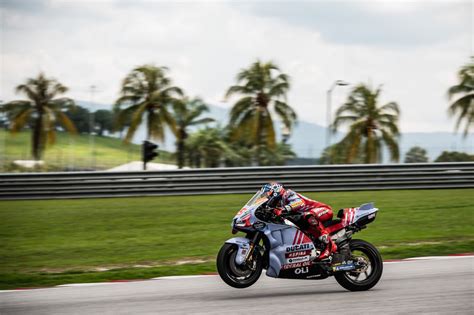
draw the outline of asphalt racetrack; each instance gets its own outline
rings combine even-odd
[[[405,314],[421,313],[438,314],[474,314],[474,255],[463,257],[437,257],[385,263],[383,276],[378,285],[371,290],[364,292],[350,292],[340,287],[333,278],[322,280],[283,280],[267,278],[264,273],[255,285],[246,289],[233,289],[222,282],[218,276],[173,277],[131,282],[70,285],[43,289],[0,291],[0,314],[206,314],[310,314],[342,314],[394,313]]]

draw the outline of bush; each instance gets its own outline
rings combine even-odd
[[[471,155],[463,152],[449,151],[443,151],[441,155],[440,156],[436,158],[435,162],[467,162],[474,161],[474,155]]]

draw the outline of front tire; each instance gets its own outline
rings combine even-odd
[[[222,247],[218,254],[216,263],[218,272],[223,281],[234,288],[245,288],[254,284],[259,278],[263,269],[262,264],[262,257],[259,251],[255,249],[253,252],[253,263],[252,268],[245,266],[240,266],[235,263],[235,259],[238,249],[237,245],[225,243]]]
[[[382,275],[383,267],[382,257],[374,245],[362,240],[352,240],[349,245],[353,257],[364,260],[368,262],[366,270],[340,272],[335,274],[334,277],[339,284],[346,289],[352,291],[362,291],[369,290],[378,283]]]

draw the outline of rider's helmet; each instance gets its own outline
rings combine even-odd
[[[275,182],[265,184],[261,189],[262,192],[267,195],[269,199],[268,204],[270,206],[276,206],[280,201],[285,193],[285,189],[283,185],[279,183]]]

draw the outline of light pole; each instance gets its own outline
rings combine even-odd
[[[0,112],[2,112],[1,124],[2,142],[1,140],[2,150],[0,151],[1,161],[1,167],[2,171],[6,171],[5,169],[7,157],[6,156],[6,134],[7,130],[6,130],[5,126],[7,122],[7,117],[6,113],[3,113],[3,102],[4,101],[0,100]]]
[[[89,143],[91,154],[91,168],[95,168],[95,141],[93,133],[95,129],[94,126],[95,123],[94,120],[93,106],[94,94],[97,90],[97,88],[95,85],[91,85],[90,88],[90,100],[89,121]]]
[[[326,147],[329,147],[331,144],[331,133],[330,129],[332,117],[331,116],[332,111],[331,104],[332,91],[338,86],[345,86],[349,85],[349,83],[345,81],[341,80],[336,80],[327,91],[326,99],[327,107],[326,112],[327,118],[326,139]]]

